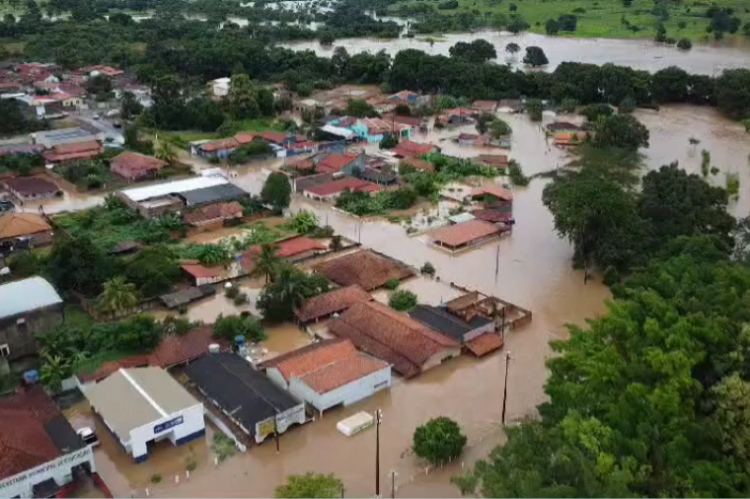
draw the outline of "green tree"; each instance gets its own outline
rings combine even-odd
[[[680,50],[684,50],[687,51],[692,49],[692,41],[688,38],[682,38],[677,42],[677,46]]]
[[[350,116],[357,117],[372,117],[377,116],[377,112],[375,110],[373,106],[366,101],[362,99],[349,99],[347,105],[345,113]]]
[[[632,115],[617,114],[608,117],[604,119],[597,125],[593,143],[598,147],[612,147],[632,150],[636,150],[641,147],[648,147],[649,143],[649,130]]]
[[[514,42],[509,42],[505,47],[505,51],[513,56],[514,56],[519,52],[520,52],[521,48],[518,44]]]
[[[411,311],[417,304],[417,295],[408,290],[399,290],[392,293],[389,299],[389,306],[395,310],[400,311]]]
[[[158,244],[143,249],[125,265],[124,274],[127,280],[136,286],[140,295],[146,297],[153,297],[167,292],[171,289],[173,284],[181,278],[181,272],[177,256],[168,245]]]
[[[104,283],[102,292],[98,299],[98,307],[102,312],[115,314],[115,315],[127,312],[134,309],[138,305],[139,299],[135,285],[127,282],[123,276],[116,276]]]
[[[258,102],[258,91],[255,85],[247,74],[232,75],[228,96],[229,110],[233,118],[238,119],[257,118],[260,114],[260,108]]]
[[[526,54],[523,60],[524,64],[530,65],[534,67],[544,66],[548,64],[549,62],[544,51],[540,47],[536,46],[531,46],[526,48]]]
[[[719,428],[723,451],[736,458],[744,470],[750,469],[750,383],[744,380],[738,372],[734,372],[712,388],[711,392],[715,399],[716,408],[713,418]],[[745,338],[750,338],[750,331],[745,323],[741,333]]]
[[[140,115],[143,110],[143,106],[139,103],[132,92],[124,92],[121,104],[120,116],[125,120],[133,119],[139,115]]]
[[[529,115],[532,121],[538,122],[542,121],[543,113],[543,104],[541,100],[537,99],[529,99],[526,103],[526,111]]]
[[[599,103],[601,104],[594,104],[584,107],[580,112],[580,114],[586,117],[588,121],[592,123],[596,123],[599,119],[601,117],[605,118],[614,114],[612,107],[607,104]]]
[[[479,39],[468,43],[466,42],[457,42],[454,46],[450,47],[449,52],[451,57],[464,59],[474,63],[482,63],[496,58],[497,54],[493,45],[485,40]]]
[[[560,29],[560,27],[559,22],[555,19],[548,19],[545,24],[545,29],[547,34],[550,35],[555,35],[559,33]]]
[[[636,104],[635,100],[627,96],[618,106],[618,113],[623,114],[630,114],[635,110]]]
[[[321,45],[326,46],[332,46],[335,41],[335,36],[332,31],[326,30],[320,34],[320,36],[319,40]]]
[[[174,147],[170,141],[166,139],[160,139],[156,136],[154,142],[154,156],[170,165],[173,165],[177,159],[177,153]]]
[[[510,17],[510,21],[507,27],[508,31],[514,34],[517,34],[526,30],[530,27],[530,26],[522,16],[515,14]]]
[[[508,123],[501,119],[497,119],[491,123],[490,128],[490,134],[493,138],[497,139],[512,134],[512,129]]]
[[[725,70],[716,80],[716,99],[718,108],[729,116],[735,119],[739,119],[750,118],[750,93],[747,88],[750,88],[750,70],[744,68]]]
[[[292,217],[290,223],[296,233],[300,235],[308,234],[314,231],[318,227],[319,223],[318,217],[311,211],[307,210],[301,210]]]
[[[254,266],[251,275],[256,276],[263,276],[266,283],[273,280],[278,269],[281,264],[282,260],[277,254],[278,248],[270,244],[263,244],[257,254],[253,255]]]
[[[60,355],[53,355],[48,351],[44,351],[42,355],[42,363],[40,371],[40,380],[43,385],[54,392],[59,391],[62,387],[62,382],[73,374],[71,364]]]
[[[446,417],[438,417],[430,420],[416,429],[413,436],[413,449],[416,455],[436,465],[458,458],[462,453],[467,441],[467,439],[456,422]]]
[[[256,318],[249,316],[232,315],[226,316],[220,315],[216,320],[214,326],[214,338],[222,339],[233,342],[237,336],[243,336],[249,343],[256,343],[266,339],[267,335],[259,320]]]
[[[382,150],[386,150],[393,149],[399,145],[399,138],[395,135],[386,135],[380,142],[378,147]]]
[[[299,498],[337,498],[343,496],[344,487],[343,482],[332,474],[325,475],[309,472],[303,475],[292,475],[288,477],[286,484],[280,485],[276,488],[274,497],[290,499]]]
[[[88,237],[78,236],[80,237],[56,237],[47,263],[46,272],[59,290],[65,293],[73,291],[90,297],[98,295],[102,289],[102,284],[114,275],[115,267],[113,260],[96,247]]]
[[[483,112],[479,116],[476,121],[475,125],[476,129],[479,134],[483,135],[488,132],[489,128],[492,124],[497,118],[494,114],[490,113]]]
[[[260,195],[262,202],[271,206],[276,210],[282,210],[288,207],[291,201],[291,185],[286,175],[278,172],[273,172],[268,177],[265,182]]]
[[[264,287],[257,302],[257,306],[262,312],[265,319],[272,322],[281,322],[293,319],[294,310],[301,306],[305,300],[329,290],[329,282],[319,274],[308,275],[293,266],[283,264],[278,267],[275,279]]]

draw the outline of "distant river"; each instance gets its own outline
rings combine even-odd
[[[511,64],[520,67],[523,50],[513,59],[503,50],[508,43],[515,42],[523,48],[530,46],[540,46],[547,54],[550,64],[547,69],[551,71],[561,62],[569,61],[599,64],[612,63],[653,72],[675,64],[691,73],[712,75],[731,68],[750,68],[750,43],[742,40],[716,45],[695,44],[691,51],[682,51],[673,46],[658,44],[650,40],[594,39],[557,37],[528,33],[516,35],[506,32],[484,31],[474,33],[435,35],[431,37],[436,40],[432,46],[425,37],[391,39],[355,38],[337,40],[333,47],[323,47],[316,41],[304,41],[287,43],[282,45],[297,50],[312,50],[321,55],[330,56],[336,46],[344,46],[350,54],[366,51],[375,52],[384,50],[392,54],[405,49],[418,49],[434,55],[448,55],[449,48],[459,41],[470,41],[482,38],[495,45],[499,56],[498,62]]]

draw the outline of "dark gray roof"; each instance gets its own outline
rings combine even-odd
[[[176,194],[184,199],[187,205],[194,206],[214,203],[219,202],[235,200],[242,197],[248,196],[247,192],[233,184],[229,183],[209,187],[201,188]]]
[[[67,419],[61,413],[52,419],[44,423],[44,429],[52,441],[62,454],[67,454],[84,447],[85,445],[83,441],[71,426]]]
[[[492,320],[478,315],[474,316],[471,321],[467,322],[462,319],[451,314],[442,308],[422,305],[418,305],[409,315],[412,318],[435,330],[459,341],[463,341],[463,336],[467,333],[473,330],[490,324]]]
[[[274,416],[278,410],[279,414],[301,404],[290,395],[276,386],[265,376],[253,368],[245,359],[234,353],[211,353],[193,362],[186,367],[186,374],[207,396],[214,400],[224,410],[229,413],[245,427],[253,435],[256,424]]]

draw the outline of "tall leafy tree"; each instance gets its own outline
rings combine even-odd
[[[275,491],[274,497],[282,499],[286,498],[290,499],[299,498],[337,498],[343,496],[344,486],[342,481],[331,474],[327,475],[309,472],[303,475],[293,475],[289,476],[286,483],[278,486]]]
[[[239,119],[254,118],[260,115],[260,108],[258,102],[258,90],[255,85],[247,74],[232,75],[229,91],[228,98],[230,112],[234,118]]]
[[[263,244],[257,254],[253,255],[253,262],[255,266],[252,271],[252,276],[263,276],[266,283],[274,279],[274,277],[282,261],[280,257],[277,254],[277,247],[270,244]]]
[[[263,202],[272,206],[277,210],[281,210],[289,206],[291,199],[291,185],[286,175],[278,172],[273,172],[267,178],[262,189],[260,197]]]
[[[101,311],[114,314],[120,314],[134,309],[138,305],[139,297],[135,285],[127,282],[123,276],[118,276],[106,281],[103,285],[103,290],[98,299],[98,305]]]

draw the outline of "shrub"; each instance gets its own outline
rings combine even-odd
[[[425,264],[421,267],[420,272],[425,275],[433,276],[436,274],[436,270],[434,266],[429,262],[425,262]]]
[[[386,282],[385,287],[387,289],[391,290],[395,290],[399,287],[400,283],[399,279],[398,279],[393,278]]]
[[[231,286],[233,287],[227,288],[225,290],[225,296],[230,299],[233,299],[237,297],[240,292],[239,288],[235,286]]]
[[[417,296],[413,292],[406,290],[398,290],[391,295],[389,301],[389,306],[395,310],[405,312],[414,308],[417,304]]]
[[[234,297],[233,302],[235,306],[240,306],[248,303],[249,299],[246,293],[239,293]]]
[[[681,38],[677,43],[677,47],[681,50],[688,50],[692,49],[692,43],[690,39],[686,38]]]

